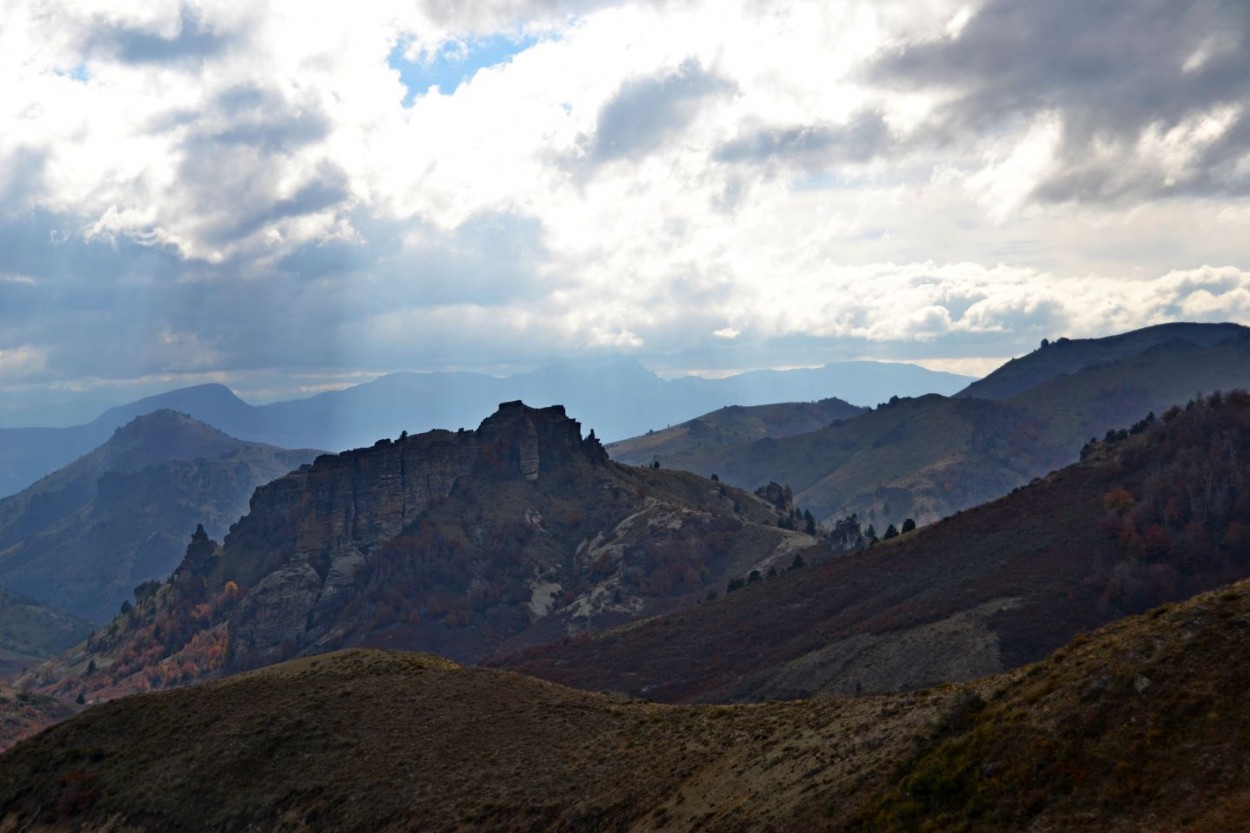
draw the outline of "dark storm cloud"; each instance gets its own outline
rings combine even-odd
[[[144,64],[197,63],[220,54],[229,46],[230,38],[204,28],[198,14],[184,6],[180,13],[180,23],[177,33],[172,37],[164,37],[143,29],[113,25],[100,27],[88,42],[88,51],[98,51],[109,54],[126,64]]]
[[[732,83],[704,69],[695,61],[687,60],[673,73],[626,82],[600,111],[590,156],[597,161],[640,157],[659,147],[665,139],[683,129],[695,119],[702,99],[732,90]]]
[[[955,99],[943,109],[938,137],[956,141],[966,131],[992,131],[1045,112],[1059,112],[1063,121],[1063,165],[1035,194],[1044,200],[1102,200],[1190,192],[1212,194],[1245,193],[1247,181],[1234,175],[1234,166],[1250,149],[1250,113],[1238,112],[1233,125],[1221,138],[1202,147],[1194,175],[1171,183],[1156,172],[1116,169],[1124,160],[1093,159],[1092,144],[1129,153],[1148,129],[1163,133],[1223,106],[1244,107],[1250,83],[1250,2],[1148,0],[1125,2],[1118,0],[991,0],[972,17],[958,37],[913,45],[879,62],[873,72],[878,80],[910,88],[936,87],[955,92]]]
[[[805,126],[782,129],[764,129],[753,131],[722,145],[713,156],[717,161],[731,163],[748,163],[755,164],[778,160],[797,163],[804,167],[822,167],[829,164],[866,162],[888,150],[892,142],[888,127],[878,112],[862,112],[844,126]]]

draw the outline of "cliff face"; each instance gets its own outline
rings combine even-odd
[[[247,516],[232,528],[225,540],[225,554],[217,572],[247,587],[283,565],[308,564],[323,582],[334,571],[340,572],[372,544],[396,536],[435,500],[447,497],[456,481],[476,470],[497,479],[520,478],[535,482],[541,470],[572,464],[603,462],[607,457],[593,435],[583,441],[579,422],[567,417],[562,406],[534,410],[518,402],[505,403],[475,431],[435,431],[394,441],[382,439],[370,448],[319,457],[314,463],[256,490]]]
[[[475,431],[435,431],[326,456],[256,490],[248,514],[233,526],[220,546],[198,533],[168,584],[138,591],[135,607],[79,648],[39,671],[31,681],[54,690],[105,696],[152,686],[160,687],[346,646],[372,645],[434,651],[469,662],[495,651],[605,627],[687,603],[725,585],[728,576],[788,563],[795,549],[811,539],[777,528],[778,510],[751,495],[684,472],[632,468],[612,463],[593,433],[583,439],[580,424],[557,406],[541,409],[506,402]]]

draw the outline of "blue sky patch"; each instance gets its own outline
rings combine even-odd
[[[408,44],[403,42],[398,43],[388,56],[387,64],[399,72],[401,80],[408,90],[403,103],[404,107],[409,107],[417,96],[427,94],[432,87],[437,86],[443,94],[451,94],[462,83],[470,79],[478,70],[505,63],[538,42],[538,38],[531,35],[516,36],[500,34],[482,38],[474,38],[445,44],[431,60],[409,61],[404,54]]]

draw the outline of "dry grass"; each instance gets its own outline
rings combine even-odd
[[[504,672],[462,668],[428,655],[351,651],[296,661],[220,682],[106,703],[14,750],[5,760],[0,782],[3,813],[22,824],[34,821],[122,819],[139,829],[406,830],[498,830],[755,829],[829,826],[864,800],[863,785],[886,775],[910,750],[911,736],[939,713],[950,693],[761,706],[669,707],[574,691]]]
[[[1250,582],[1120,622],[1075,642],[1040,664],[972,683],[901,695],[730,706],[663,706],[567,689],[505,672],[463,668],[431,656],[356,650],[300,660],[219,682],[106,703],[17,746],[0,760],[0,831],[52,829],[350,831],[446,830],[691,831],[841,830],[884,831],[1238,830],[1250,825],[1250,712],[1243,706],[1250,675]]]

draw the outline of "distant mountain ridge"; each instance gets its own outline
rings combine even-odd
[[[140,582],[167,577],[183,556],[187,534],[200,522],[219,536],[246,511],[253,489],[313,459],[319,451],[284,449],[238,440],[185,415],[171,410],[159,410],[133,418],[96,449],[17,494],[0,500],[0,585],[99,623],[112,617]]]
[[[982,379],[972,382],[955,396],[998,400],[1011,398],[1048,381],[1084,370],[1130,358],[1152,350],[1184,345],[1207,348],[1232,340],[1246,338],[1250,328],[1234,323],[1211,324],[1167,323],[1102,338],[1045,340],[1042,347],[1022,357],[1012,359]]]
[[[395,437],[404,431],[418,433],[434,428],[454,430],[472,425],[500,401],[522,400],[539,405],[561,404],[582,415],[604,440],[620,439],[677,423],[726,405],[755,405],[795,401],[813,401],[834,396],[868,405],[891,397],[932,391],[952,393],[966,385],[970,378],[901,364],[850,361],[817,369],[785,371],[753,371],[722,379],[681,378],[665,380],[633,361],[591,368],[549,367],[505,378],[463,372],[397,373],[346,389],[260,406],[248,405],[223,385],[201,385],[168,392],[110,409],[88,424],[66,428],[0,428],[0,496],[14,493],[104,442],[115,428],[144,413],[164,408],[180,411],[241,439],[286,447],[323,448],[336,451],[370,445],[380,437]]]
[[[661,465],[682,468],[752,489],[774,480],[792,485],[797,503],[828,525],[852,513],[877,526],[877,532],[910,516],[922,524],[987,501],[1075,459],[1082,445],[1091,438],[1209,391],[1250,388],[1250,328],[1234,325],[1175,324],[1099,340],[1056,342],[1012,362],[986,378],[993,384],[983,390],[979,381],[954,398],[934,395],[895,398],[865,414],[808,433],[735,443],[654,446],[644,455],[633,454],[656,440],[645,435],[617,444],[628,460],[657,460]],[[1028,383],[1026,389],[1002,399],[984,399],[973,392],[1014,390]]]

